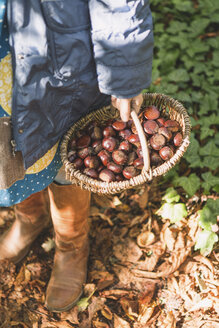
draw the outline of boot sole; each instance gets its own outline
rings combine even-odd
[[[66,306],[62,308],[55,308],[51,307],[45,303],[46,308],[50,311],[53,312],[58,313],[65,312],[71,309],[77,302],[80,298],[83,293],[83,290],[82,290],[78,297],[73,302]]]

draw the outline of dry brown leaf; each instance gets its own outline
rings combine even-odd
[[[186,234],[181,231],[179,231],[177,237],[174,247],[174,251],[177,251],[183,249],[185,246],[185,242]]]
[[[92,283],[87,283],[86,285],[85,283],[84,290],[84,295],[88,297],[89,295],[93,294],[96,288],[96,285]]]
[[[97,284],[97,288],[98,290],[102,290],[114,284],[115,280],[114,282],[114,277],[110,278],[104,279],[106,278],[102,279],[100,279]]]
[[[159,241],[152,245],[148,246],[146,250],[145,251],[146,255],[145,256],[145,260],[141,261],[138,261],[138,265],[137,267],[139,270],[152,271],[154,270],[157,263],[161,256],[164,254],[165,250],[163,247],[162,243]],[[134,270],[133,272],[135,272]]]
[[[91,302],[88,307],[88,319],[90,324],[94,316],[97,311],[102,310],[102,309],[104,306],[106,299],[102,297],[103,298],[99,298],[94,296],[91,298]]]
[[[139,196],[138,200],[137,201],[139,205],[140,208],[143,209],[147,206],[149,193],[147,186],[144,191],[143,189],[143,191]]]
[[[193,258],[194,260],[203,264],[207,267],[208,267],[211,272],[214,273],[215,269],[214,271],[214,267],[211,260],[199,254],[199,255],[194,256]]]
[[[137,311],[138,313],[138,305],[137,301],[134,301],[131,299],[123,297],[123,298],[120,299],[120,303],[125,313],[129,318],[130,319],[134,321],[138,316]]]
[[[130,327],[129,323],[120,317],[118,315],[114,314],[114,328],[130,328]]]
[[[176,239],[176,234],[177,233],[173,232],[168,226],[160,232],[160,238],[162,242],[166,245],[168,250],[171,251],[173,251]]]
[[[114,256],[122,262],[130,262],[135,263],[139,260],[142,255],[142,251],[141,250],[132,239],[128,238],[124,239],[120,240],[119,241],[116,245],[115,243],[113,247]]]
[[[153,232],[149,231],[144,231],[140,233],[141,234],[137,236],[137,244],[141,247],[146,247],[154,243],[155,241],[155,236]]]
[[[15,282],[15,286],[20,286],[21,284],[25,279],[25,265],[21,265],[23,266],[21,267],[19,273],[17,275]]]
[[[141,309],[147,307],[151,301],[152,299],[156,288],[157,282],[150,281],[148,282],[146,280],[144,287],[144,291],[138,296],[139,310],[141,315]]]
[[[106,290],[101,292],[101,296],[108,298],[117,299],[121,297],[123,297],[127,295],[130,296],[130,291],[122,290],[118,289],[114,289],[112,290]]]
[[[133,289],[133,283],[134,281],[135,290],[141,291],[144,290],[144,287],[146,280],[145,278],[141,278],[137,277],[133,274],[132,270],[125,266],[117,265],[114,264],[113,267],[114,271],[117,276],[119,281],[115,287],[129,289]]]
[[[136,216],[133,218],[132,216],[129,226],[132,227],[136,225],[142,224],[145,220],[146,221],[149,216],[149,211],[143,211],[145,212],[141,215]]]
[[[158,319],[157,323],[157,327],[164,328],[176,328],[176,320],[172,312],[170,311],[167,313],[162,312]]]
[[[72,309],[67,312],[62,312],[61,315],[61,319],[63,320],[67,320],[73,324],[74,324],[78,325],[79,323],[78,315],[79,313],[77,305],[76,307],[75,305]]]
[[[100,322],[99,319],[95,321],[93,321],[93,323],[94,327],[97,328],[110,328],[108,324],[104,322]]]
[[[143,306],[141,307],[137,321],[141,324],[146,324],[151,318],[153,314],[155,306],[156,306],[154,302],[154,304],[150,306]]]
[[[92,195],[92,199],[93,201],[98,207],[103,208],[110,208],[111,206],[111,204],[113,197],[112,195],[101,195],[94,193]]]
[[[101,313],[106,319],[111,320],[112,320],[113,316],[112,312],[111,311],[107,305],[106,304],[102,310],[101,308]]]

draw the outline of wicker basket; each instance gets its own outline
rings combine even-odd
[[[161,112],[162,116],[167,116],[171,119],[176,120],[181,126],[183,137],[182,143],[172,158],[161,165],[153,169],[150,168],[146,171],[144,167],[139,175],[131,179],[118,182],[111,182],[109,183],[100,181],[89,177],[74,167],[74,166],[68,159],[67,154],[69,141],[76,136],[78,131],[83,130],[90,122],[94,121],[98,122],[99,126],[104,126],[105,122],[112,118],[114,119],[119,118],[119,111],[109,106],[104,107],[91,113],[77,121],[69,130],[64,137],[61,146],[61,156],[66,173],[66,178],[75,184],[93,192],[103,194],[113,194],[124,191],[126,189],[135,187],[150,181],[155,177],[160,176],[168,172],[181,158],[189,145],[190,127],[190,120],[186,110],[181,103],[165,95],[153,93],[154,94],[147,93],[143,94],[144,98],[142,108],[151,105],[155,105]]]

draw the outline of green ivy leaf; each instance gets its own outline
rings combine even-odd
[[[187,216],[187,212],[185,204],[181,203],[174,204],[172,203],[166,203],[161,206],[161,208],[155,213],[159,215],[164,219],[169,219],[171,223],[174,223],[179,221],[185,217]]]
[[[213,214],[211,210],[207,205],[205,205],[202,210],[198,211],[199,217],[199,219],[198,219],[200,227],[209,231],[212,231],[212,225],[217,223],[217,219],[216,215]]]
[[[218,241],[218,237],[216,233],[207,230],[203,230],[198,234],[197,239],[197,241],[194,248],[196,250],[200,249],[201,254],[205,256],[209,255],[211,252],[215,243]]]
[[[200,140],[202,140],[210,136],[213,136],[215,132],[212,128],[211,130],[209,127],[202,126],[204,127],[201,127]]]
[[[219,214],[219,199],[208,199],[206,203],[206,206],[208,206],[213,214],[213,215],[218,216]]]
[[[199,154],[202,156],[215,156],[215,157],[219,156],[219,148],[215,145],[214,140],[210,140],[205,146],[200,148]]]
[[[214,170],[218,168],[219,164],[219,157],[205,156],[202,163],[202,167],[206,167],[212,170]]]
[[[170,81],[179,82],[185,82],[189,81],[190,78],[189,75],[185,69],[175,69],[175,70],[171,72],[168,76],[168,78]]]
[[[202,179],[203,177],[204,182],[202,182],[202,187],[203,187],[205,192],[209,192],[209,191],[211,188],[212,187],[219,183],[219,177],[213,176],[211,172],[206,172],[202,174],[201,173]]]
[[[219,193],[219,184],[217,185],[213,188],[212,187],[213,191],[215,191],[217,193]]]
[[[180,200],[180,196],[175,189],[171,187],[172,188],[169,188],[167,189],[165,194],[162,199],[163,200],[168,203],[172,203],[177,202]]]
[[[186,177],[180,177],[176,179],[176,184],[179,186],[183,187],[183,188],[189,196],[193,196],[195,193],[199,188],[201,184],[200,178],[194,173],[193,173]]]
[[[195,18],[197,19],[193,20],[190,26],[191,29],[190,29],[193,36],[197,36],[202,34],[205,30],[205,28],[209,25],[210,21],[210,19],[209,18],[205,18],[201,17],[199,18]]]

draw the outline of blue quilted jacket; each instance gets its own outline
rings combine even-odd
[[[22,151],[26,169],[47,152],[77,119],[91,111],[110,103],[110,94],[122,98],[127,98],[138,94],[150,85],[153,45],[152,20],[148,0],[7,0],[7,10],[13,71],[12,121],[16,150]]]

